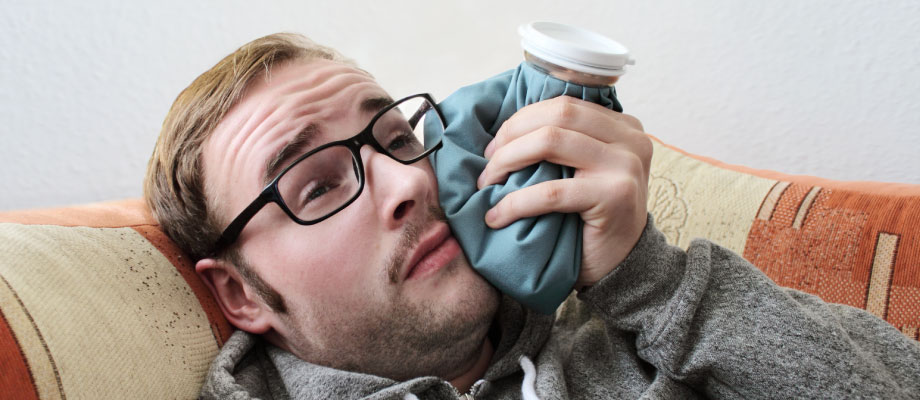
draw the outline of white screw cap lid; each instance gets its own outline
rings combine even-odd
[[[629,52],[627,48],[619,43],[603,35],[577,27],[553,22],[538,21],[520,26],[518,31],[522,38],[521,45],[524,50],[532,55],[550,63],[576,71],[603,76],[619,76],[625,73],[624,65],[632,65],[636,62],[629,57]]]

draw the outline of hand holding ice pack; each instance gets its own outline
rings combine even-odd
[[[578,215],[556,213],[518,220],[505,228],[494,230],[485,225],[484,214],[510,192],[541,182],[572,177],[575,172],[572,168],[541,162],[510,174],[506,182],[478,190],[476,183],[488,160],[483,157],[484,150],[505,120],[524,106],[543,100],[565,95],[596,103],[617,111],[622,111],[612,85],[588,86],[559,79],[547,71],[546,66],[559,67],[556,63],[536,64],[527,51],[528,61],[514,69],[479,83],[462,88],[443,101],[440,106],[446,120],[443,134],[440,127],[426,126],[425,135],[431,138],[441,135],[443,147],[430,156],[438,181],[440,201],[454,234],[474,268],[498,289],[531,308],[543,313],[552,313],[570,292],[578,277],[581,262],[582,222]],[[622,74],[621,70],[610,72],[615,78]],[[547,61],[545,55],[539,60]]]

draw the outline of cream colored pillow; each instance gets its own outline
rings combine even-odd
[[[0,398],[122,398],[195,398],[211,361],[231,330],[209,293],[193,272],[191,263],[159,229],[139,199],[121,202],[47,210],[0,213],[0,366]]]

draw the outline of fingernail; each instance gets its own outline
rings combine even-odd
[[[491,208],[485,215],[485,219],[486,223],[490,226],[494,225],[498,217],[498,213],[495,208]]]
[[[494,145],[494,140],[490,141],[486,148],[485,148],[483,156],[487,159],[490,159],[493,151]]]
[[[485,171],[482,172],[484,173],[481,173],[477,180],[477,187],[478,189],[482,189],[484,187],[485,177]]]

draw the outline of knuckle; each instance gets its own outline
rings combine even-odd
[[[559,96],[554,104],[554,108],[555,120],[560,124],[568,122],[574,119],[577,111],[572,98],[568,96]]]
[[[629,126],[633,128],[644,132],[644,128],[640,120],[637,118],[629,114],[621,114],[624,118],[624,120]]]
[[[542,129],[542,144],[546,150],[552,151],[554,149],[558,149],[564,142],[565,138],[565,134],[563,130],[557,127],[553,126],[548,126],[543,128]]]
[[[557,205],[561,203],[564,197],[564,192],[561,186],[557,185],[549,184],[545,186],[543,192],[544,197],[550,205]]]
[[[650,138],[644,134],[638,134],[637,137],[636,150],[636,154],[641,162],[646,169],[650,164],[653,156],[654,151],[654,147],[652,142]]]
[[[639,197],[640,191],[639,182],[637,179],[625,178],[620,180],[615,187],[615,198],[623,205],[634,205]]]
[[[575,98],[567,95],[561,95],[552,99],[553,102],[560,104],[573,104],[577,101],[576,100]]]
[[[636,178],[640,178],[646,173],[645,162],[641,159],[639,155],[631,153],[627,158],[626,163],[627,171],[630,177]]]

